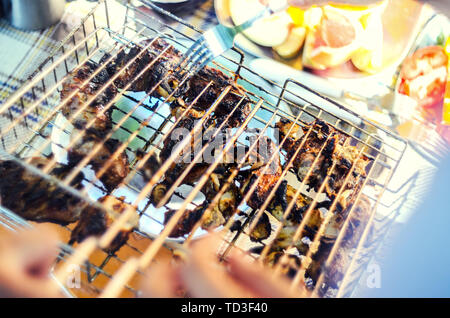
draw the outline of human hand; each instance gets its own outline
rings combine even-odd
[[[254,261],[246,254],[234,250],[225,262],[219,263],[216,252],[221,241],[217,236],[213,235],[194,243],[190,251],[185,264],[153,264],[147,274],[148,278],[143,287],[145,297],[174,297],[181,296],[181,290],[191,297],[240,298],[260,297],[265,298],[279,298],[300,297],[300,291],[296,292],[291,291],[289,281],[284,277],[274,277],[273,271]]]
[[[58,253],[56,232],[50,231],[42,231],[43,226],[40,230],[26,230],[15,233],[1,233],[0,238],[0,297],[61,297],[59,289],[54,280],[50,278],[49,273]]]

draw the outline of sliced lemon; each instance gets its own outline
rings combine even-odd
[[[292,19],[286,11],[282,11],[257,21],[248,29],[243,32],[249,39],[258,44],[264,46],[274,46],[279,45],[285,41],[289,33],[289,27],[292,23]],[[232,20],[237,25],[241,24],[253,17],[259,12],[263,10],[264,6],[257,0],[230,0],[229,6]]]
[[[297,26],[304,26],[305,16],[305,12],[303,9],[296,7],[292,7],[292,6],[287,9],[287,13],[289,14],[292,19],[294,24]]]
[[[281,57],[285,59],[289,59],[294,57],[298,54],[300,50],[303,45],[306,35],[306,29],[303,27],[294,27],[290,32],[285,42],[284,41],[281,45],[275,46],[273,48],[277,54]]]
[[[319,7],[313,6],[304,12],[304,16],[303,17],[304,21],[304,25],[307,29],[312,30],[319,26],[321,22],[323,14],[323,10]]]
[[[346,11],[351,14],[355,16],[359,16],[360,17],[364,15],[380,12],[384,11],[388,4],[388,0],[381,0],[374,4],[368,5],[354,5],[338,3],[330,3],[328,6],[336,9]]]
[[[349,60],[353,54],[360,46],[360,38],[363,30],[359,19],[349,17],[333,9],[328,6],[323,7],[320,22],[314,29],[309,30],[306,38],[303,56],[303,64],[307,66],[318,69],[324,69],[337,66]]]
[[[383,26],[381,16],[380,14],[368,14],[363,16],[360,20],[364,30],[361,39],[361,47],[355,51],[355,52],[352,56],[352,62],[359,70],[370,73],[376,73],[383,67]]]

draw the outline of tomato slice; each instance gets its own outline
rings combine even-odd
[[[419,76],[429,73],[433,69],[438,68],[442,66],[447,66],[448,58],[444,50],[441,46],[429,46],[418,50],[412,55],[406,58],[402,65],[401,76],[404,79],[409,80],[417,78]]]
[[[438,104],[442,103],[445,90],[447,75],[447,69],[448,57],[442,47],[438,46],[429,46],[418,50],[412,55],[406,58],[402,66],[400,76],[401,80],[399,88],[399,92],[414,98],[418,101],[419,106],[426,108],[434,107]]]

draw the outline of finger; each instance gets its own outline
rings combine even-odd
[[[189,294],[193,297],[216,297],[220,298],[241,297],[254,297],[254,294],[239,283],[231,279],[224,265],[218,262],[217,252],[222,240],[216,235],[211,235],[208,239],[204,239],[194,244],[191,250],[191,254],[186,265],[180,269],[180,277]]]
[[[47,277],[55,261],[59,251],[58,244],[59,241],[58,236],[53,230],[49,229],[32,230],[19,233],[16,243],[16,249],[19,258],[18,260],[23,267],[25,274],[38,278],[43,278]]]
[[[273,271],[254,261],[249,261],[244,253],[233,252],[228,259],[230,275],[236,280],[240,281],[244,285],[250,290],[254,292],[258,297],[267,298],[284,298],[299,297],[301,293],[295,293],[290,291],[290,282],[284,277],[275,277]]]
[[[170,298],[177,297],[177,292],[181,287],[178,276],[177,270],[171,264],[167,263],[159,263],[157,264],[152,264],[147,272],[146,276],[147,276],[142,287],[143,293],[143,297],[164,298]]]
[[[59,289],[54,280],[50,278],[49,273],[57,254],[57,236],[51,231],[25,230],[2,238],[2,246],[0,249],[0,292],[3,296],[24,297],[61,297]]]

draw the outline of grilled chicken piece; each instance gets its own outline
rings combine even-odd
[[[141,42],[141,46],[136,46],[131,48],[127,48],[118,53],[116,57],[106,65],[106,69],[110,77],[118,74],[114,82],[116,87],[121,89],[130,84],[129,91],[140,91],[151,92],[152,96],[165,98],[177,88],[182,75],[175,76],[174,69],[182,57],[181,53],[171,46],[164,40],[159,38],[157,39],[149,39]],[[169,101],[170,103],[178,96],[184,93],[180,87]],[[105,64],[110,57],[107,53],[101,60],[101,64]],[[147,50],[142,49],[151,42],[152,43]],[[166,53],[161,52],[167,48]],[[125,67],[130,62],[129,66]]]
[[[105,135],[112,127],[111,120],[111,109],[104,111],[105,105],[109,102],[114,99],[117,93],[117,89],[113,84],[107,85],[109,78],[109,74],[104,68],[90,80],[89,79],[98,67],[93,63],[88,61],[78,69],[68,74],[68,76],[62,84],[62,90],[60,96],[62,101],[69,97],[71,94],[75,93],[61,109],[63,115],[67,118],[72,116],[79,111],[81,112],[71,121],[76,129],[84,129],[89,121],[95,119],[94,123],[89,130],[93,133],[99,136]],[[92,98],[94,100],[86,105]],[[103,87],[107,88],[100,92]]]
[[[268,208],[268,210],[278,221],[282,222],[283,216],[289,205],[295,197],[296,190],[291,186],[287,184],[287,181],[283,181],[278,188],[274,197]],[[304,213],[308,208],[312,200],[308,197],[300,193],[299,193],[286,221],[286,225],[293,225],[298,224],[301,222]]]
[[[152,189],[151,196],[151,201],[155,206],[159,205],[160,201],[162,200],[166,193],[184,170],[186,167],[180,164],[174,164],[165,174],[165,179],[159,183]],[[192,184],[196,181],[201,177],[208,167],[208,164],[200,164],[194,165],[191,170],[183,180],[180,185],[183,184]]]
[[[264,261],[270,265],[276,264],[280,258],[291,245],[297,249],[302,258],[306,270],[305,277],[305,282],[309,288],[314,287],[320,275],[324,270],[324,265],[344,224],[345,220],[340,214],[335,214],[328,223],[323,234],[319,239],[318,244],[311,245],[311,243],[319,227],[324,222],[324,217],[320,211],[313,209],[310,218],[306,223],[305,229],[300,236],[301,238],[293,243],[293,237],[298,227],[292,221],[282,228],[281,231],[271,246],[271,249]],[[332,264],[325,273],[324,287],[322,293],[324,293],[328,287],[337,288],[339,281],[342,280],[343,276],[351,258],[351,252],[356,246],[360,239],[369,217],[370,204],[366,198],[362,197],[358,204],[354,209],[348,221],[348,226],[340,245],[337,249]],[[297,272],[300,267],[300,258],[294,255],[289,255],[288,260],[282,267],[289,276],[293,277]],[[296,265],[291,261],[297,257]],[[258,249],[252,249],[253,252],[259,253]],[[310,257],[305,257],[309,253]]]
[[[14,161],[10,160],[0,161],[0,173],[2,176],[0,179],[0,204],[28,220],[39,221],[49,221],[62,224],[67,224],[77,221],[85,204],[81,199],[64,190],[58,186],[57,182],[47,180],[33,173]],[[57,164],[49,174],[59,179],[63,179],[70,173],[71,167],[65,165]],[[49,161],[49,159],[36,157],[32,159],[31,164],[41,170]],[[81,182],[84,177],[80,172],[69,185],[79,190],[82,187]]]
[[[174,238],[181,237],[190,233],[195,225],[201,218],[203,214],[204,210],[204,206],[200,206],[192,210],[185,210],[183,214],[178,221],[174,228],[168,236]],[[166,225],[176,212],[176,210],[168,210],[164,216],[164,225]]]
[[[342,187],[345,186],[343,192],[351,189],[354,193],[358,192],[366,175],[366,168],[372,160],[363,155],[357,160],[359,150],[354,146],[344,143],[349,137],[339,132],[321,120],[317,120],[311,124],[313,129],[299,152],[294,160],[293,164],[299,180],[303,181],[308,172],[312,169],[311,173],[308,179],[307,184],[317,192],[329,172],[330,176],[325,186],[325,192],[329,198],[334,199]],[[287,141],[283,145],[284,150],[286,150],[288,157],[293,155],[302,142],[310,126],[302,127],[303,134],[300,134],[300,128],[295,125],[292,132],[288,135]],[[283,119],[276,124],[282,138],[287,135],[290,127],[294,124]],[[343,210],[350,207],[352,200],[345,200],[340,203],[339,209]],[[345,184],[345,180],[353,164],[355,168]],[[325,147],[319,156],[319,152],[323,145]],[[334,161],[336,163],[335,168],[331,170]],[[317,158],[316,164],[312,168],[313,162]],[[347,193],[347,198],[349,198],[349,193]]]
[[[140,170],[142,174],[145,181],[147,182],[151,180],[154,175],[159,169],[161,165],[161,163],[158,158],[156,154],[152,154],[147,160],[143,166]],[[145,154],[145,153],[142,149],[138,149],[136,152],[136,159],[140,161],[144,158]]]
[[[147,92],[157,86],[156,91],[157,94],[153,93],[155,95],[159,94],[162,98],[168,98],[168,102],[172,102],[177,98],[185,94],[189,87],[189,85],[184,85],[180,87],[180,82],[182,79],[183,72],[175,73],[175,68],[182,59],[182,54],[172,46],[158,59],[161,52],[169,46],[169,43],[161,39],[157,39],[153,44],[150,49],[153,59],[156,61],[150,74],[151,84],[146,90]]]
[[[260,138],[258,142],[258,150],[251,154],[250,155],[250,161],[252,164],[250,170],[241,173],[241,177],[247,175],[242,183],[243,185],[240,189],[242,197],[251,189],[254,182],[258,182],[256,187],[247,203],[254,210],[258,209],[266,200],[281,175],[282,171],[279,155],[277,154],[271,159],[272,155],[276,152],[276,147],[269,137]]]
[[[338,134],[328,125],[324,121],[317,120],[312,125],[313,129],[304,143],[303,147],[298,153],[293,162],[298,177],[300,181],[304,180],[310,170],[312,169],[307,184],[316,191],[317,191],[323,182],[331,162],[331,158],[334,152],[336,143],[344,143],[345,136]],[[290,134],[283,146],[287,153],[288,158],[293,157],[295,153],[300,146],[306,133],[310,127],[302,127],[303,135],[299,138],[299,128],[294,126],[293,130],[296,134]],[[283,119],[276,124],[280,134],[280,139],[284,139],[293,123]],[[320,155],[319,153],[324,144],[325,146]],[[317,163],[313,165],[317,157]]]
[[[215,196],[220,190],[237,166],[237,161],[230,158],[226,155],[224,155],[223,160],[217,165],[215,170],[210,174],[208,180],[201,191],[206,195],[207,200],[213,200]],[[188,163],[185,163],[181,160],[174,163],[166,172],[164,176],[164,180],[157,185],[152,191],[152,202],[156,205],[158,204],[166,192],[187,168]],[[204,175],[206,171],[210,166],[210,162],[199,162],[201,163],[194,164],[182,181],[181,184],[194,184],[200,177]],[[230,192],[229,197],[235,198],[238,194],[238,190],[234,184],[230,184],[228,191],[221,196],[223,197],[227,196],[227,192]],[[166,154],[163,153],[169,148],[164,148],[159,157],[165,158]],[[213,149],[211,154],[212,158],[214,161],[216,155]],[[229,152],[234,154],[234,148]]]
[[[254,228],[249,234],[251,241],[256,242],[261,242],[261,241],[266,239],[270,236],[271,232],[271,226],[269,218],[266,213],[262,213],[257,222],[257,224]]]
[[[201,228],[207,230],[211,230],[225,224],[235,211],[239,196],[239,192],[235,185],[231,184],[227,190],[220,197],[217,204],[210,209],[205,216],[204,215],[210,203],[223,186],[223,183],[227,178],[228,173],[221,174],[214,172],[210,177],[202,191],[205,194],[206,198],[205,202],[200,206],[192,210],[186,210],[178,222],[174,230],[171,232],[170,237],[179,237],[190,233],[196,223],[203,217]],[[152,190],[152,200],[156,200],[164,195],[167,189],[163,184],[159,184]],[[164,225],[166,224],[176,211],[170,210],[165,213]]]
[[[227,93],[216,107],[212,116],[212,120],[216,122],[216,126],[224,121],[228,115],[232,114],[225,124],[225,128],[232,127],[236,127],[242,124],[251,111],[250,100],[245,96],[245,91],[230,78],[219,70],[209,67],[205,67],[189,79],[186,85],[189,89],[183,89],[184,93],[182,98],[177,98],[173,104],[174,112],[181,114],[184,108],[193,103],[192,110],[189,115],[200,118],[203,112],[211,107],[225,89],[226,87],[231,86],[231,90]],[[208,87],[205,91],[202,90]]]
[[[226,95],[216,109],[214,116],[217,120],[223,119],[239,104],[228,124],[229,127],[235,127],[244,121],[250,110],[249,98],[244,98],[245,90],[238,85],[229,77],[219,70],[206,66],[196,74],[190,77],[181,84],[182,79],[186,75],[185,71],[175,72],[176,67],[183,57],[181,53],[162,38],[145,40],[141,43],[143,47],[151,43],[149,49],[144,52],[141,47],[134,47],[128,50],[121,51],[113,61],[108,64],[106,68],[110,77],[115,74],[134,58],[136,58],[134,62],[122,72],[114,82],[118,88],[122,88],[133,80],[134,82],[128,90],[152,92],[153,96],[167,98],[172,95],[168,101],[172,103],[173,113],[181,114],[179,107],[184,108],[190,104],[201,94],[195,103],[190,113],[198,112],[196,117],[210,107],[228,85],[232,87],[230,93]],[[202,93],[211,81],[212,84]],[[110,56],[106,56],[102,59],[105,61]],[[151,64],[147,70],[143,69]],[[240,104],[241,99],[244,99]]]
[[[112,127],[111,108],[104,112],[105,106],[115,98],[117,94],[117,89],[114,83],[109,83],[110,79],[110,75],[106,69],[102,69],[92,80],[88,81],[89,77],[97,70],[98,66],[89,61],[76,70],[70,73],[63,84],[63,88],[61,92],[61,100],[63,100],[71,94],[76,93],[63,107],[62,114],[67,118],[73,117],[76,112],[81,112],[71,121],[77,130],[85,130],[85,134],[69,151],[69,159],[70,165],[76,165],[86,156],[91,154],[96,144],[102,143],[105,135],[110,131]],[[100,179],[104,183],[105,187],[108,191],[112,191],[125,178],[129,171],[128,163],[128,159],[125,153],[121,153]],[[101,149],[95,154],[90,163],[95,171],[99,171],[120,145],[120,142],[114,139],[107,139]],[[90,128],[86,129],[86,124],[95,118],[94,124]],[[92,99],[94,100],[87,105],[84,104]],[[79,131],[74,131],[73,134],[82,133]]]
[[[211,202],[223,187],[234,169],[234,164],[220,164],[211,175],[201,191],[205,195],[206,199],[202,205],[192,210],[186,210],[178,222],[176,227],[169,236],[174,237],[179,237],[190,233],[196,223],[204,214]],[[236,210],[236,206],[240,199],[238,190],[235,184],[230,183],[226,191],[220,196],[217,203],[203,218],[201,227],[206,230],[211,230],[225,224]],[[167,190],[167,185],[162,182],[154,187],[151,198],[153,202],[158,202],[165,194]],[[165,225],[176,211],[170,210],[165,213]]]
[[[122,50],[107,64],[107,60],[111,59],[111,55],[107,53],[102,58],[99,64],[106,65],[106,70],[110,78],[115,77],[114,82],[115,88],[124,89],[128,84],[129,86],[127,90],[136,92],[141,91],[146,91],[151,84],[151,80],[149,72],[144,70],[145,67],[152,62],[153,56],[147,51],[142,50],[140,47],[134,47],[130,48],[125,48]],[[132,63],[127,67],[125,67],[130,61]]]
[[[214,118],[222,119],[229,115],[234,108],[239,105],[229,121],[228,127],[235,127],[242,123],[248,115],[250,111],[249,99],[245,97],[245,90],[242,88],[232,79],[219,70],[206,66],[197,73],[189,78],[180,86],[180,82],[185,74],[185,69],[175,74],[174,69],[183,57],[179,51],[171,47],[158,59],[158,55],[170,45],[162,39],[156,39],[150,47],[149,51],[152,59],[156,61],[149,71],[152,86],[162,82],[157,89],[158,95],[167,98],[171,93],[173,97],[168,101],[174,101],[172,106],[175,110],[179,107],[186,107],[192,103],[197,99],[193,106],[192,112],[196,111],[200,113],[210,108],[222,92],[227,86],[231,86],[231,90],[224,98],[215,110]],[[209,84],[211,85],[202,93],[202,92]]]
[[[100,179],[107,190],[111,191],[117,187],[125,178],[129,172],[129,164],[127,155],[122,151],[113,161],[108,168],[103,174]],[[96,145],[104,142],[97,136],[87,134],[81,142],[69,150],[69,161],[72,165],[76,165],[85,157],[91,155],[92,151]],[[107,162],[113,155],[120,146],[121,144],[118,140],[112,139],[107,139],[101,147],[89,162],[96,173],[105,166]]]
[[[84,210],[77,225],[72,232],[69,244],[73,244],[75,242],[81,242],[90,236],[101,236],[121,214],[128,208],[133,208],[134,214],[113,240],[110,245],[104,250],[109,253],[113,253],[120,249],[127,241],[133,229],[138,226],[139,216],[134,207],[124,202],[124,197],[117,198],[108,194],[97,201],[103,204],[106,210],[113,211],[113,214],[94,207],[90,207]]]
[[[169,237],[180,237],[189,234],[193,229],[196,223],[203,217],[201,228],[207,230],[211,230],[223,225],[226,221],[218,207],[218,206],[213,207],[213,209],[209,210],[205,216],[204,214],[207,209],[208,205],[206,203],[192,210],[186,210],[180,218],[177,223],[175,227],[169,235]],[[176,212],[176,210],[168,210],[165,214],[164,225],[166,225]]]
[[[311,242],[315,239],[322,224],[324,224],[323,232],[321,239],[327,242],[334,242],[339,234],[341,228],[343,224],[344,220],[343,216],[336,211],[331,217],[325,225],[325,219],[328,212],[324,213],[317,208],[315,208],[309,212],[299,239],[293,243],[293,238],[300,225],[301,220],[289,219],[287,221],[274,241],[273,246],[273,250],[283,250],[287,248],[291,245],[299,250],[301,254],[310,248],[307,242]],[[300,218],[305,219],[304,214]]]
[[[299,256],[292,254],[286,254],[287,258],[282,259],[284,252],[275,251],[268,254],[265,259],[265,263],[272,267],[276,266],[282,260],[281,266],[281,273],[285,275],[289,278],[293,279],[296,275],[301,266],[301,260]]]
[[[328,287],[334,288],[338,288],[338,284],[342,279],[348,266],[352,256],[352,251],[358,243],[367,224],[369,218],[370,204],[367,198],[362,197],[349,217],[348,224],[340,245],[335,247],[335,240],[341,231],[344,224],[345,220],[342,216],[338,214],[333,216],[332,220],[328,224],[324,234],[320,239],[319,244],[314,251],[312,251],[311,256],[308,260],[306,275],[312,279],[314,285],[315,285],[321,273],[324,272],[324,282],[326,287],[321,289],[321,292],[324,293]],[[332,248],[336,248],[336,253],[331,263],[331,266],[326,269],[323,267],[328,258]],[[306,251],[302,252],[306,256]]]

